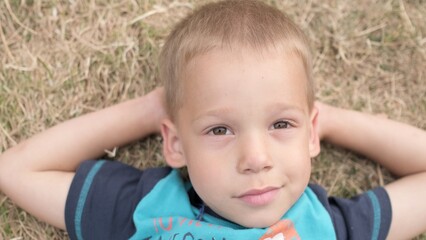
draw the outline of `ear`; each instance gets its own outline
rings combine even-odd
[[[173,123],[168,119],[164,119],[161,125],[161,132],[163,139],[163,153],[167,163],[170,167],[175,168],[179,168],[185,166],[186,164],[180,140],[177,133],[177,130],[174,123]]]
[[[315,106],[314,106],[311,112],[310,123],[311,127],[310,128],[310,133],[309,148],[310,156],[313,157],[317,156],[320,152],[320,142],[318,132],[318,118],[320,113],[319,112],[317,107]]]

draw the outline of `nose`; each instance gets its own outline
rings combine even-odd
[[[253,133],[242,137],[239,142],[239,154],[237,167],[239,172],[243,174],[248,174],[257,173],[270,170],[273,166],[273,162],[270,155],[268,144],[266,139],[267,137],[262,134],[257,134]]]

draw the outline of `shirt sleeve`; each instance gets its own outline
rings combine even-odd
[[[133,221],[133,213],[137,205],[142,198],[148,194],[158,181],[170,173],[170,168],[156,168],[142,171],[127,165],[119,162],[101,160],[99,161],[84,161],[77,170],[69,190],[65,208],[65,218],[66,226],[70,239],[127,239],[134,234],[135,228]]]
[[[333,222],[337,239],[370,239],[374,240],[379,239],[386,239],[389,230],[392,217],[391,203],[388,195],[386,191],[383,187],[379,187],[349,199],[333,197],[327,197],[326,191],[321,187],[317,185],[310,185],[311,189],[315,192],[320,200],[328,211]]]

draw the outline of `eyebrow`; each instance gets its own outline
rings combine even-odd
[[[305,114],[303,113],[305,112],[303,108],[295,105],[292,105],[280,102],[276,102],[268,106],[268,109],[272,109],[271,110],[272,113],[287,112],[293,112],[301,114]]]
[[[296,114],[304,114],[305,111],[301,107],[284,103],[278,102],[271,104],[266,108],[271,110],[266,113],[275,114],[276,114],[284,112],[288,112]],[[194,118],[193,122],[195,122],[205,117],[210,117],[227,116],[231,115],[235,113],[235,110],[232,108],[225,107],[221,108],[218,108],[209,110],[199,115]]]
[[[218,108],[206,111],[201,114],[200,114],[194,118],[193,122],[195,122],[201,119],[201,118],[208,117],[216,117],[224,115],[227,116],[235,112],[235,110],[231,108],[225,107],[223,108]]]

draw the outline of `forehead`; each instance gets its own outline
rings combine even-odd
[[[250,107],[250,103],[254,103],[261,100],[270,104],[284,104],[307,111],[307,93],[306,89],[307,77],[302,60],[297,55],[290,52],[283,52],[279,53],[270,51],[258,52],[241,49],[232,51],[226,50],[214,50],[202,55],[193,58],[187,65],[185,69],[185,76],[183,80],[183,107],[191,107],[193,110],[225,105],[234,107],[243,102],[248,104],[244,107]]]

